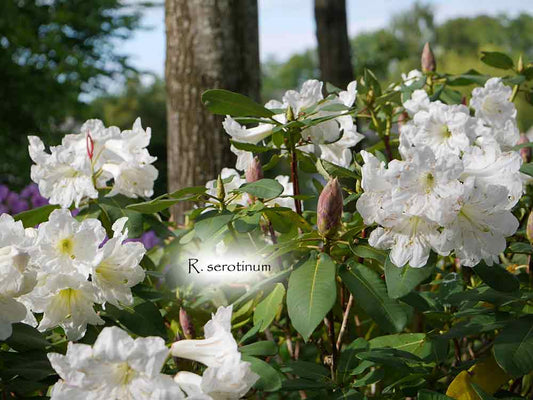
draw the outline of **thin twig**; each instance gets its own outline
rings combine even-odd
[[[339,350],[342,343],[342,339],[345,332],[349,316],[350,311],[353,303],[353,296],[354,295],[350,294],[346,308],[344,312],[343,318],[339,333],[337,339],[336,345],[336,349]]]

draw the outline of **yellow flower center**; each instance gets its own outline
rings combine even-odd
[[[59,252],[66,255],[70,256],[71,259],[75,259],[75,255],[73,253],[74,248],[74,244],[72,238],[68,237],[70,238],[65,238],[59,241],[58,246]]]

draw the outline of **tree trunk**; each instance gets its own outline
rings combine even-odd
[[[347,84],[353,80],[353,70],[351,60],[351,54],[350,45],[347,28],[346,5],[345,0],[315,0],[315,16],[319,58],[319,62],[322,80],[330,83],[340,88],[345,88]]]
[[[207,180],[214,179],[223,167],[231,167],[234,163],[234,158],[229,149],[229,140],[221,125],[222,117],[213,115],[201,104],[201,94],[207,89],[222,88],[242,93],[258,100],[260,83],[259,65],[257,0],[166,0],[165,11],[167,45],[166,58],[167,110],[168,131],[167,144],[169,191],[173,191],[189,186],[204,185]],[[191,205],[181,203],[171,210],[174,221],[182,220],[184,211],[190,209]]]

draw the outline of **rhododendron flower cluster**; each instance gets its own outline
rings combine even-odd
[[[185,399],[208,400],[239,399],[248,392],[259,376],[252,372],[248,362],[243,362],[235,340],[231,333],[232,307],[220,307],[210,321],[204,326],[205,340],[183,340],[174,343],[170,352],[172,356],[195,360],[208,366],[202,376],[186,371],[178,372],[174,379],[160,372],[170,353],[162,338],[154,337],[132,339],[126,332],[117,327],[108,327],[103,329],[93,346],[69,343],[66,355],[51,353],[47,357],[61,378],[54,386],[51,393],[52,400],[75,399],[102,399],[119,400],[129,398],[141,400],[174,400]]]
[[[66,135],[63,139],[61,145],[50,147],[50,153],[46,153],[44,143],[37,136],[29,136],[29,154],[35,164],[31,170],[31,179],[39,185],[40,194],[49,199],[51,204],[58,204],[65,208],[70,207],[73,203],[77,208],[83,200],[98,198],[98,189],[104,189],[112,181],[109,196],[120,194],[130,197],[150,197],[153,193],[153,185],[158,175],[157,169],[151,164],[157,159],[150,155],[147,149],[151,136],[151,130],[142,128],[140,119],[135,120],[132,130],[121,131],[116,127],[105,127],[101,121],[93,119],[85,122],[81,128],[80,133]]]
[[[280,123],[287,123],[287,114],[292,115],[294,119],[311,117],[316,118],[338,115],[338,111],[332,111],[337,106],[348,108],[354,105],[357,93],[356,81],[349,83],[346,91],[342,91],[335,95],[331,95],[324,99],[322,91],[323,83],[317,80],[309,80],[303,83],[300,91],[292,90],[287,91],[281,101],[272,100],[266,103],[265,107],[276,113],[272,118]],[[322,159],[347,168],[352,163],[352,154],[350,149],[363,139],[363,135],[358,132],[352,116],[348,115],[341,115],[336,117],[305,128],[302,132],[302,138],[309,143],[302,145],[297,148],[302,151],[315,154]],[[223,123],[224,129],[231,137],[236,142],[256,144],[272,135],[276,124],[262,123],[252,128],[247,128],[236,121],[228,115]],[[237,156],[236,168],[243,171],[252,163],[253,153],[238,149],[232,146],[232,150]]]
[[[473,113],[464,105],[448,105],[438,101],[431,102],[424,90],[414,91],[411,99],[404,104],[411,119],[400,128],[400,153],[403,160],[393,160],[387,166],[367,151],[361,153],[364,160],[362,185],[364,192],[356,205],[366,224],[380,225],[370,234],[369,243],[376,248],[391,249],[390,256],[392,262],[400,268],[408,263],[413,267],[421,267],[426,264],[431,250],[445,256],[453,250],[463,265],[474,266],[483,260],[489,265],[498,261],[498,255],[507,247],[505,238],[514,234],[520,224],[510,211],[524,192],[520,170],[522,159],[518,152],[510,150],[519,140],[514,103],[510,102],[511,89],[504,85],[498,77],[488,80],[483,88],[474,89],[470,103]]]
[[[118,219],[112,228],[115,235],[104,243],[105,231],[98,219],[88,218],[79,223],[67,209],[59,209],[52,212],[47,222],[41,224],[37,229],[29,228],[24,230],[21,222],[15,222],[11,216],[4,214],[0,216],[0,269],[2,280],[0,287],[0,336],[5,339],[11,334],[11,323],[24,320],[33,325],[38,324],[31,312],[44,314],[37,327],[42,331],[61,325],[69,339],[76,340],[83,336],[88,324],[104,324],[93,306],[109,303],[119,307],[133,304],[133,299],[130,288],[144,280],[144,271],[139,264],[145,252],[144,246],[137,242],[127,242],[126,217]]]

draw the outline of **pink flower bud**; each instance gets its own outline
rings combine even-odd
[[[519,150],[519,151],[524,163],[527,163],[531,161],[531,147],[524,147]],[[523,133],[521,133],[520,138],[517,144],[522,144],[529,143],[529,140],[527,136]]]
[[[436,70],[436,61],[432,50],[430,46],[429,42],[426,42],[423,49],[421,57],[421,67],[423,72],[432,72]]]
[[[317,226],[320,234],[325,237],[333,236],[336,232],[340,224],[343,208],[343,197],[341,188],[336,177],[328,182],[322,191],[319,197],[317,209]]]
[[[194,326],[187,312],[181,307],[180,306],[179,313],[179,320],[182,331],[186,339],[191,339],[195,337],[195,331]]]
[[[249,183],[255,182],[261,179],[263,179],[263,173],[261,164],[259,159],[256,155],[248,168],[245,173],[246,181]]]
[[[94,142],[91,136],[90,132],[88,132],[86,138],[86,143],[87,153],[90,160],[92,160],[94,155]]]

